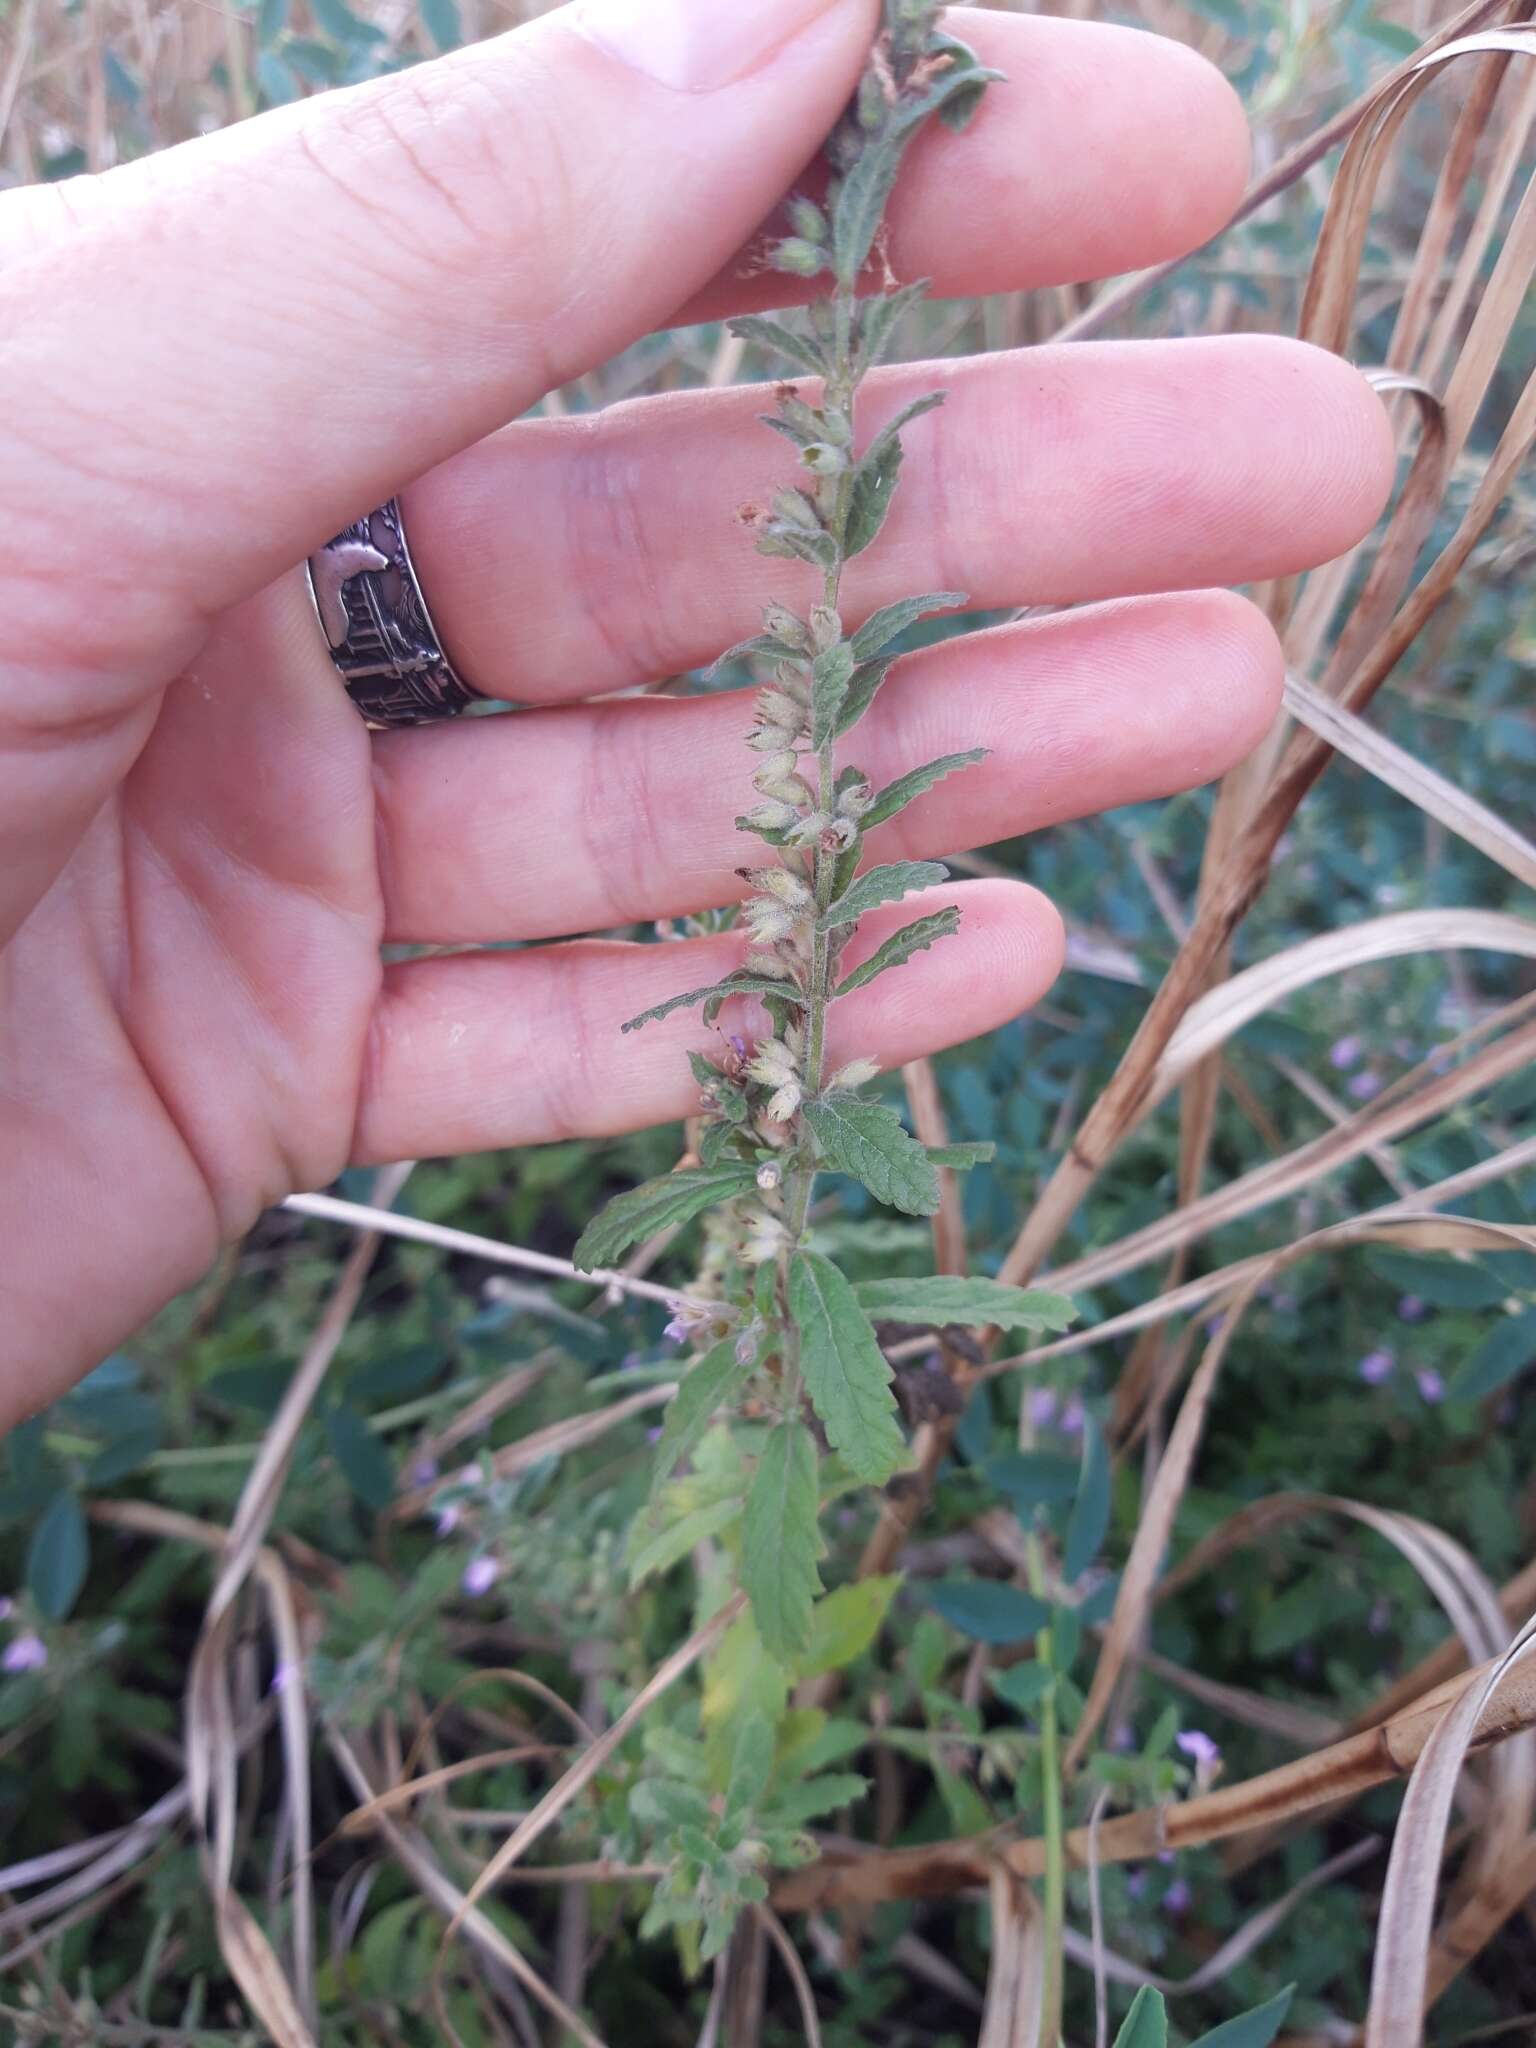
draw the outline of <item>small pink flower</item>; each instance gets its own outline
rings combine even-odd
[[[1402,1297],[1397,1306],[1397,1314],[1400,1320],[1412,1324],[1423,1321],[1428,1313],[1427,1304],[1418,1296],[1410,1294]]]
[[[6,1672],[16,1674],[42,1669],[49,1662],[49,1652],[43,1641],[35,1632],[28,1631],[18,1635],[7,1645],[0,1662]]]
[[[417,1486],[427,1486],[433,1484],[440,1476],[439,1468],[435,1460],[429,1457],[420,1457],[412,1463],[409,1474],[411,1483]]]
[[[1219,1746],[1206,1732],[1196,1729],[1179,1732],[1175,1739],[1175,1746],[1199,1767],[1212,1768],[1221,1761],[1221,1751]]]
[[[1371,1069],[1365,1069],[1351,1076],[1347,1086],[1347,1091],[1351,1097],[1360,1102],[1368,1102],[1381,1092],[1384,1083],[1380,1075]]]
[[[1415,1376],[1419,1393],[1425,1404],[1436,1405],[1444,1400],[1446,1392],[1445,1383],[1441,1375],[1433,1369],[1422,1369],[1417,1372]]]
[[[1331,1065],[1337,1070],[1342,1071],[1357,1065],[1363,1053],[1363,1043],[1359,1036],[1351,1034],[1337,1040],[1330,1049],[1329,1058]]]
[[[1384,1348],[1378,1348],[1365,1355],[1360,1361],[1357,1368],[1358,1375],[1367,1385],[1379,1385],[1389,1378],[1395,1369],[1395,1359],[1393,1353]]]
[[[1059,1407],[1058,1395],[1049,1387],[1038,1387],[1031,1390],[1027,1403],[1028,1420],[1033,1428],[1040,1429],[1049,1428],[1055,1421]]]
[[[500,1578],[500,1567],[494,1559],[488,1556],[474,1558],[466,1567],[461,1580],[462,1590],[470,1597],[483,1597]]]

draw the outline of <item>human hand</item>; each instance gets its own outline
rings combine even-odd
[[[358,1162],[611,1133],[683,1114],[691,1092],[678,1048],[711,1036],[686,1016],[620,1042],[623,1018],[736,962],[731,936],[651,948],[566,937],[730,901],[750,778],[749,698],[591,700],[700,663],[754,628],[766,589],[801,595],[795,566],[764,563],[728,514],[773,475],[752,392],[694,392],[492,430],[652,328],[783,299],[784,280],[746,272],[739,253],[818,146],[859,73],[874,0],[602,0],[414,71],[290,108],[97,179],[0,197],[0,531],[0,1325],[6,1340],[0,1423],[43,1404],[210,1263],[269,1203]],[[879,782],[930,756],[983,742],[991,758],[886,827],[882,855],[939,853],[1204,782],[1242,758],[1275,714],[1281,657],[1258,611],[1213,586],[1284,574],[1341,552],[1377,515],[1392,465],[1382,414],[1353,370],[1295,344],[1253,337],[1049,349],[943,366],[950,404],[917,429],[886,540],[847,585],[849,620],[917,587],[964,587],[978,606],[1085,605],[911,657],[884,690],[860,758]],[[1127,30],[961,10],[957,30],[1011,76],[961,142],[937,132],[916,146],[893,213],[892,265],[952,296],[1017,289],[1133,269],[1195,246],[1224,223],[1246,170],[1242,114],[1220,77],[1179,46]],[[403,511],[424,589],[460,673],[530,711],[370,739],[333,670],[296,563],[409,480]],[[1061,961],[1057,915],[1024,885],[986,881],[935,892],[964,906],[962,935],[844,1005],[849,1041],[893,1064],[995,1026],[1039,997]],[[380,964],[381,940],[557,945]],[[931,380],[899,367],[871,381],[870,424]]]

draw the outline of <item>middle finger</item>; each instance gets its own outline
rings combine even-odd
[[[1340,553],[1370,527],[1390,481],[1392,455],[1381,406],[1354,369],[1328,354],[1276,338],[1251,336],[1044,348],[991,358],[903,366],[871,377],[861,425],[869,433],[909,398],[941,385],[949,402],[906,432],[907,466],[879,547],[851,565],[844,611],[852,624],[880,604],[930,588],[963,588],[979,608],[1070,602],[1281,576]],[[756,423],[769,392],[750,388],[636,400],[591,417],[517,423],[420,480],[404,497],[414,556],[437,623],[462,674],[487,694],[543,704],[602,693],[697,666],[757,628],[763,601],[804,595],[803,568],[761,558],[733,514],[793,475],[793,459]]]

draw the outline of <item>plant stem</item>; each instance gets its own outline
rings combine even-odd
[[[1060,2048],[1063,1993],[1062,1962],[1065,1915],[1065,1856],[1059,1723],[1054,1682],[1042,1701],[1040,1720],[1040,1749],[1045,1869],[1043,1887],[1045,1961],[1038,2048]],[[1047,1597],[1043,1550],[1038,1535],[1030,1534],[1026,1546],[1027,1571],[1031,1589],[1037,1598]],[[1044,1629],[1036,1638],[1036,1656],[1049,1667],[1053,1667],[1054,1649],[1052,1630]]]

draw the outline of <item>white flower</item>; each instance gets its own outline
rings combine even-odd
[[[797,1078],[797,1062],[790,1046],[783,1039],[771,1038],[761,1042],[748,1065],[747,1072],[755,1079],[768,1086],[777,1087],[790,1080]]]
[[[770,1121],[781,1123],[787,1122],[795,1113],[803,1100],[804,1090],[798,1078],[786,1082],[775,1092],[767,1106],[765,1113]]]
[[[830,1085],[835,1089],[857,1089],[875,1078],[880,1072],[879,1063],[869,1058],[858,1058],[844,1066],[833,1077]]]
[[[794,929],[795,918],[788,908],[771,897],[760,896],[749,899],[744,908],[743,915],[752,938],[760,944],[772,944],[789,936]]]

